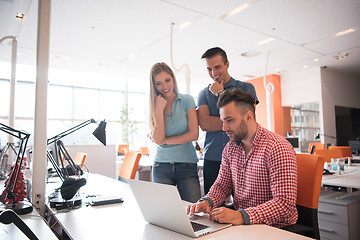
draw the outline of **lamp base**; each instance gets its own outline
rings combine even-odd
[[[68,208],[76,207],[81,205],[82,203],[82,199],[79,197],[75,197],[70,200],[64,200],[61,196],[57,196],[57,197],[51,199],[50,202],[50,207],[58,210]]]
[[[4,204],[4,208],[0,208],[0,212],[4,211],[2,210],[10,209],[12,210],[19,215],[24,215],[32,212],[33,211],[33,207],[30,205],[24,203],[26,202],[21,201],[14,204]]]

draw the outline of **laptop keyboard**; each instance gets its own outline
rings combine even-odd
[[[210,226],[205,225],[198,223],[190,221],[193,229],[195,233],[196,232],[207,228],[210,228]]]

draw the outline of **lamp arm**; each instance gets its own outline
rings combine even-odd
[[[23,139],[30,136],[30,134],[26,132],[17,130],[8,126],[4,125],[5,124],[0,123],[0,130],[19,139]],[[18,134],[15,134],[16,133]]]
[[[15,212],[9,209],[7,209],[0,213],[0,222],[4,224],[9,224],[14,223],[16,227],[24,233],[28,238],[32,240],[36,240],[38,239],[34,233],[32,231],[23,221]]]
[[[96,123],[96,122],[93,118],[84,122],[69,129],[51,138],[47,139],[47,145],[48,145],[55,142],[55,141],[60,139],[82,128],[90,124],[91,123]]]
[[[7,196],[11,195],[10,196],[13,200],[14,203],[15,201],[15,194],[14,194],[16,186],[23,162],[23,160],[25,153],[26,148],[30,134],[23,131],[20,131],[3,124],[0,123],[0,130],[5,132],[19,139],[20,141],[19,147],[19,151],[18,151],[15,164],[11,173],[9,177],[9,181],[7,182],[6,189],[7,194],[6,198],[9,199]]]
[[[59,177],[60,177],[63,182],[64,180],[64,176],[61,170],[57,164],[55,160],[51,154],[49,150],[47,150],[47,157],[49,161],[50,161]]]
[[[71,169],[74,173],[77,173],[77,166],[72,159],[65,147],[62,141],[60,140],[59,140],[55,143],[56,147],[57,155],[58,159],[60,159],[61,153],[67,161]],[[70,175],[67,170],[63,165],[64,173],[63,171],[64,180],[67,176],[68,178]]]
[[[27,144],[28,140],[28,137],[24,138],[26,139],[21,139],[19,147],[19,152],[18,150],[17,159],[14,168],[15,168],[13,172],[12,171],[12,175],[8,184],[14,183],[13,184],[11,191],[13,194],[15,191],[16,185],[21,169],[23,162],[24,157]],[[13,180],[14,179],[16,180]]]

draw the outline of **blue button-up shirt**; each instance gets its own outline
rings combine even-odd
[[[229,138],[225,132],[221,130],[222,131],[206,132],[206,135],[204,145],[204,159],[208,160],[217,161],[221,161],[222,156],[222,152],[225,146],[229,140]],[[202,105],[208,105],[210,113],[210,116],[216,116],[220,117],[219,110],[217,106],[218,97],[211,93],[209,89],[210,83],[208,86],[199,92],[198,99],[198,107]],[[251,93],[255,96],[257,105],[259,102],[257,98],[255,88],[251,83],[239,81],[231,78],[224,87],[224,90],[233,89],[240,89]]]

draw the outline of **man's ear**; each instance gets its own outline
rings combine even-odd
[[[253,114],[250,110],[246,112],[248,113],[245,114],[245,119],[248,121],[252,119],[253,119]]]

